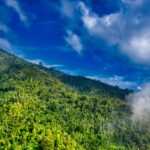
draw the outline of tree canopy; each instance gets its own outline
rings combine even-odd
[[[5,150],[76,150],[134,150],[138,149],[142,150],[146,150],[150,149],[150,128],[148,124],[142,125],[133,123],[130,118],[132,111],[130,106],[124,99],[125,95],[132,91],[126,90],[122,90],[117,87],[113,87],[102,83],[81,77],[77,77],[66,75],[52,69],[44,68],[44,66],[40,65],[31,64],[5,52],[0,50],[0,130],[0,149]]]

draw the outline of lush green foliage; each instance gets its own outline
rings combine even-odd
[[[41,66],[39,66],[37,67],[43,70],[44,70],[65,84],[69,85],[70,86],[76,90],[77,90],[82,93],[90,95],[97,94],[95,95],[100,95],[102,97],[115,97],[119,98],[124,99],[124,96],[129,94],[132,90],[125,89],[125,90],[120,89],[118,86],[115,86],[113,87],[107,84],[105,84],[99,81],[93,80],[80,76],[74,76],[65,74],[61,72],[57,71],[53,68],[45,68]]]
[[[145,127],[132,123],[130,119],[131,111],[129,106],[121,97],[127,92],[115,87],[108,86],[108,91],[114,91],[118,89],[121,95],[117,99],[117,94],[109,92],[103,91],[103,86],[101,87],[94,84],[96,81],[89,80],[87,90],[86,87],[86,79],[81,78],[77,81],[85,83],[84,90],[79,89],[75,90],[73,87],[74,82],[68,85],[61,82],[53,75],[58,73],[53,70],[51,71],[45,68],[28,63],[6,53],[0,50],[0,130],[0,149],[21,150],[89,150],[134,150],[138,149],[142,150],[146,150],[150,149],[150,131],[149,127]],[[97,88],[91,90],[88,95],[87,93],[89,90],[89,83],[94,85],[90,85]],[[94,91],[102,91],[99,93]],[[73,82],[73,80],[69,82]]]

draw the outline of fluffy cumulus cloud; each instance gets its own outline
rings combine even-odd
[[[87,29],[90,34],[91,35],[95,36],[100,37],[106,40],[110,43],[112,44],[116,44],[119,40],[119,33],[121,26],[120,28],[120,23],[116,21],[119,21],[121,17],[121,15],[120,13],[116,13],[102,16],[103,17],[100,17],[82,2],[79,2],[78,6],[81,11],[82,14],[81,19],[82,20],[84,25]]]
[[[106,83],[110,85],[117,86],[121,87],[122,89],[131,88],[132,88],[136,87],[136,83],[130,81],[126,81],[123,77],[119,76],[116,76],[116,75],[112,77],[106,77],[92,76],[86,76],[89,78],[101,81],[102,82]]]
[[[83,16],[82,15],[82,20],[85,26],[90,30],[91,30],[97,25],[98,21],[98,19],[99,19],[97,15],[93,13],[90,13],[90,11],[83,2],[79,2],[78,6],[79,6],[80,9]]]
[[[5,2],[7,6],[11,7],[12,8],[16,11],[19,16],[20,20],[26,24],[27,24],[28,20],[25,14],[21,8],[17,0],[6,0]]]
[[[127,41],[121,45],[123,49],[130,57],[131,58],[133,57],[134,60],[138,62],[149,63],[150,63],[150,31],[144,31],[146,32],[138,33],[132,37]]]
[[[93,12],[82,2],[79,3],[79,6],[82,12],[82,20],[89,33],[105,40],[110,44],[113,45],[118,45],[118,46],[122,52],[129,56],[132,60],[137,62],[139,63],[143,63],[150,64],[150,27],[150,20],[149,22],[150,11],[147,7],[150,3],[148,0],[133,0],[135,1],[122,0],[122,9],[118,12],[107,15],[100,17],[94,12]]]
[[[78,35],[74,34],[72,31],[68,30],[67,33],[67,37],[66,35],[65,39],[67,42],[77,53],[81,53],[81,52],[83,48],[83,46],[80,39]]]
[[[114,12],[101,14],[96,13],[92,6],[92,2],[91,5],[85,1],[77,1],[61,0],[61,5],[60,9],[62,14],[68,18],[71,19],[71,24],[76,24],[77,22],[78,23],[75,18],[74,23],[72,23],[74,18],[78,17],[78,21],[79,19],[83,24],[84,25],[77,29],[80,30],[83,34],[83,26],[87,31],[84,36],[82,34],[82,37],[92,36],[97,38],[100,40],[105,40],[108,45],[111,46],[117,45],[121,52],[127,56],[133,61],[138,63],[149,64],[150,64],[150,20],[149,22],[150,11],[148,7],[150,5],[150,1],[148,0],[119,0],[121,4],[120,9]],[[82,49],[77,47],[78,51]],[[69,24],[68,27],[70,27]],[[70,40],[69,43],[71,43]],[[75,25],[74,26],[76,29]]]
[[[135,122],[139,122],[144,123],[148,121],[150,121],[150,83],[148,83],[146,84],[140,88],[139,87],[139,91],[131,94],[127,96],[127,99],[130,103],[132,107],[133,114],[132,116],[132,120]]]

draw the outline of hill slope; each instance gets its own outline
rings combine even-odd
[[[3,51],[0,51],[0,111],[1,115],[0,120],[0,149],[12,149],[17,150],[21,149],[42,150],[85,150],[106,150],[110,149],[113,150],[138,149],[145,150],[149,148],[150,135],[147,128],[140,128],[132,123],[130,119],[131,110],[128,104],[120,98],[117,98],[117,92],[111,98],[111,94],[107,94],[107,89],[103,94],[101,88],[94,84],[102,84],[91,80],[80,77],[74,77],[62,74],[68,81],[61,82],[62,78],[58,77],[59,73],[54,70],[47,69],[43,67],[32,64],[22,60]],[[100,93],[96,92],[86,93],[91,89],[86,86],[89,81],[96,90],[100,89]],[[78,85],[72,83],[74,78],[78,81]],[[86,89],[80,89],[80,82],[84,85],[81,86]],[[110,93],[114,87],[109,86]],[[123,93],[126,91],[118,89]],[[76,86],[76,89],[72,88]]]
[[[51,75],[52,75],[52,77],[56,78],[63,83],[67,85],[68,85],[75,90],[80,91],[78,92],[90,95],[94,94],[99,95],[105,97],[115,97],[119,98],[124,99],[124,97],[134,91],[127,89],[122,89],[117,86],[112,86],[97,80],[95,80],[80,76],[77,76],[69,75],[54,69],[55,68],[47,68],[43,66],[39,65],[33,64],[33,66],[43,71],[45,71]]]
[[[95,94],[100,95],[104,97],[118,97],[123,99],[123,98],[131,92],[131,90],[125,89],[126,90],[120,89],[120,88],[116,86],[112,86],[101,82],[96,80],[89,79],[81,76],[74,76],[65,74],[61,72],[55,70],[51,68],[43,68],[45,70],[49,73],[53,75],[53,77],[57,78],[59,80],[65,84],[66,84],[79,91],[82,93],[91,94]],[[42,70],[42,67],[40,67],[41,68]]]
[[[1,65],[4,67],[6,65],[11,66],[11,62],[13,64],[14,61],[18,61],[19,65],[21,65],[26,64],[31,66],[35,68],[45,72],[51,75],[52,75],[52,77],[56,78],[60,81],[70,86],[75,90],[77,90],[82,93],[91,94],[96,94],[105,97],[115,97],[125,99],[123,98],[131,92],[131,90],[125,89],[126,90],[120,89],[120,88],[116,86],[112,86],[95,80],[86,78],[81,76],[74,76],[63,73],[52,68],[47,68],[43,66],[30,63],[24,61],[14,56],[9,54],[6,52],[1,50],[0,53],[0,55],[4,57],[5,55],[5,64]]]

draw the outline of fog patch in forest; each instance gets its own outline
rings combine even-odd
[[[132,93],[125,98],[129,101],[129,102],[131,106],[132,110],[132,114],[131,118],[133,122],[138,122],[143,123],[150,122],[150,83],[146,83],[148,84],[144,84],[137,92]]]

